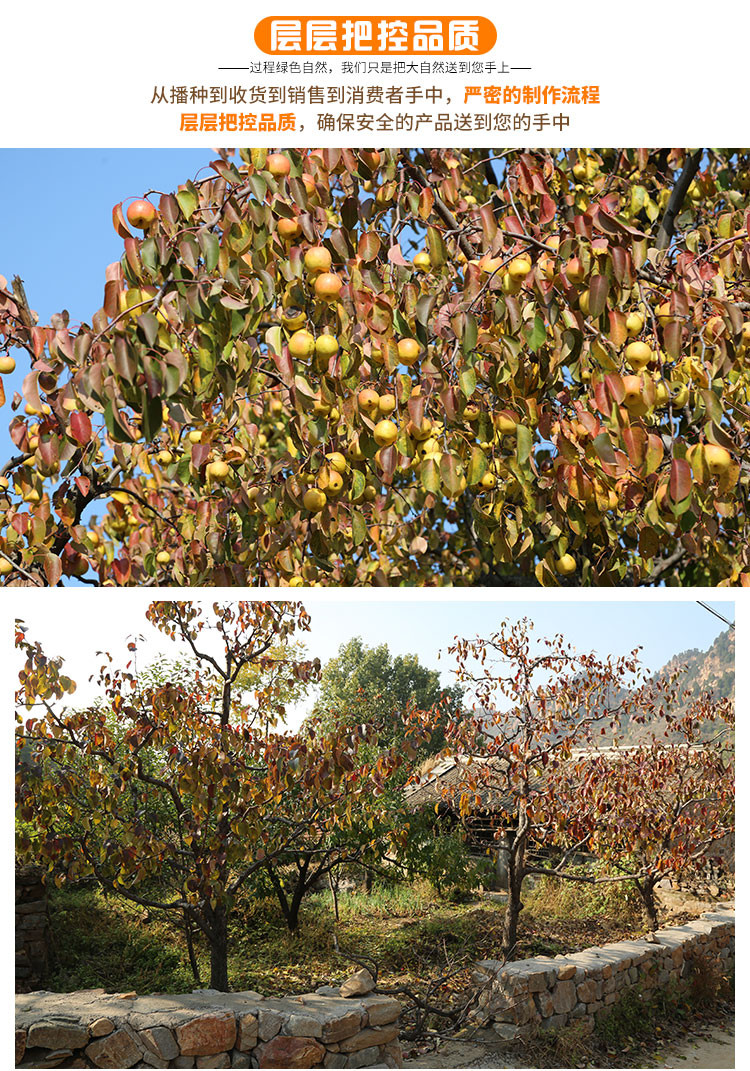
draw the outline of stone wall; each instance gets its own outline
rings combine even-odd
[[[285,998],[265,998],[253,992],[223,994],[209,989],[182,995],[107,994],[101,989],[65,994],[37,992],[16,996],[16,1066],[34,1068],[71,1067],[138,1068],[327,1068],[402,1067],[398,1038],[400,1005],[394,998],[373,994],[359,972],[338,990],[326,987],[314,993]],[[339,995],[354,990],[352,997]]]
[[[645,994],[668,986],[687,987],[696,963],[709,964],[724,975],[734,969],[734,908],[718,908],[685,925],[658,930],[644,938],[593,947],[574,954],[535,958],[506,963],[490,960],[478,962],[474,980],[481,986],[479,1020],[484,1025],[491,1024],[501,1038],[513,1040],[541,1030],[559,1029],[577,1021],[587,1031],[593,1030],[596,1018],[606,1015],[627,990],[636,989]]]
[[[44,873],[40,867],[29,866],[16,869],[15,878],[15,975],[17,992],[27,992],[39,986],[47,971],[49,952],[49,924],[47,898]]]

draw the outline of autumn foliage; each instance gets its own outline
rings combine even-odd
[[[475,703],[475,716],[455,720],[448,733],[449,746],[462,764],[460,776],[436,794],[464,819],[480,821],[491,828],[496,843],[506,849],[508,895],[502,947],[508,957],[516,944],[525,878],[530,874],[586,883],[633,881],[654,923],[656,919],[654,887],[662,877],[692,877],[712,858],[720,862],[732,847],[734,820],[733,701],[685,691],[679,671],[651,679],[640,661],[639,648],[619,658],[578,651],[561,636],[537,637],[529,620],[514,623],[505,622],[492,636],[457,640],[451,650],[458,662],[457,679]],[[603,867],[598,876],[581,874],[574,864],[584,858],[599,860]],[[641,732],[644,741],[636,746],[619,746],[625,727]]]
[[[747,511],[750,325],[749,158],[748,150],[283,150],[290,169],[270,168],[265,149],[215,159],[209,176],[150,199],[156,211],[113,209],[123,257],[107,268],[103,306],[79,325],[58,314],[47,327],[37,323],[19,281],[0,280],[0,343],[19,352],[27,370],[9,427],[17,453],[3,467],[0,571],[6,582],[56,584],[71,576],[102,584],[244,585],[557,584],[743,584],[750,575]]]
[[[90,877],[114,894],[182,919],[192,957],[193,936],[199,934],[211,950],[211,987],[226,990],[229,922],[239,889],[285,854],[334,837],[342,841],[364,814],[376,817],[387,776],[404,761],[403,754],[384,752],[364,763],[357,760],[360,745],[374,738],[369,726],[359,724],[345,733],[317,734],[313,725],[298,734],[274,730],[288,679],[316,680],[319,664],[270,657],[268,653],[308,624],[307,614],[299,604],[260,602],[216,605],[205,613],[190,604],[155,602],[148,609],[151,622],[191,650],[196,663],[195,682],[142,687],[133,664],[121,671],[106,663],[100,676],[103,702],[80,710],[62,701],[76,689],[57,659],[51,658],[19,628],[16,642],[25,655],[17,701],[17,791],[21,854],[47,864],[58,884]],[[244,666],[259,668],[263,676],[250,694],[239,692],[235,684]]]

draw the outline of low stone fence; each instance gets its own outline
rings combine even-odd
[[[574,954],[535,958],[505,963],[489,960],[478,962],[473,981],[484,987],[480,995],[478,1021],[484,1025],[491,1024],[501,1038],[514,1040],[542,1030],[559,1029],[577,1021],[587,1031],[592,1031],[597,1017],[605,1016],[627,991],[636,989],[645,994],[672,985],[686,989],[694,969],[700,964],[727,975],[734,969],[734,908],[718,908],[683,926],[661,929],[643,938],[593,947]]]
[[[316,1068],[401,1067],[402,1063],[398,1034],[399,1002],[390,997],[361,992],[365,985],[349,985],[360,994],[346,997],[327,987],[320,992],[285,998],[265,998],[253,992],[231,993],[203,990],[184,995],[162,995],[108,994],[101,989],[65,994],[38,992],[16,996],[16,1066],[34,1068],[70,1067],[127,1068]]]
[[[29,866],[16,869],[15,876],[15,969],[16,991],[27,992],[39,986],[47,971],[49,954],[49,926],[47,896],[44,873],[40,867]]]

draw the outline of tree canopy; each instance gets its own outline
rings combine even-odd
[[[4,464],[0,492],[0,573],[7,583],[57,584],[72,576],[96,584],[250,585],[631,584],[733,585],[750,583],[748,432],[750,427],[750,153],[747,149],[569,150],[340,149],[221,152],[209,176],[112,212],[124,254],[106,269],[103,306],[78,325],[63,311],[39,325],[19,279],[0,283],[0,368],[24,363],[23,392],[11,399],[10,433],[17,452]]]
[[[316,680],[320,663],[287,657],[283,663],[269,653],[309,627],[309,617],[300,604],[263,602],[220,604],[205,612],[190,603],[153,602],[147,611],[151,622],[186,648],[201,671],[190,681],[140,680],[132,665],[121,670],[107,664],[100,679],[104,702],[77,711],[66,704],[76,685],[64,674],[61,660],[51,657],[18,626],[17,645],[25,654],[17,697],[19,853],[47,865],[57,883],[91,877],[116,895],[184,919],[187,936],[200,931],[211,949],[211,987],[226,991],[228,927],[238,893],[248,881],[289,850],[346,834],[368,809],[375,816],[389,775],[404,762],[401,753],[381,752],[370,764],[359,760],[359,747],[374,737],[366,724],[333,735],[310,728],[299,733],[269,731],[281,716],[291,680]],[[242,668],[272,663],[250,697],[235,690]],[[216,654],[207,640],[212,631],[221,641]],[[413,725],[416,740],[422,734],[416,718]]]
[[[423,666],[415,654],[392,655],[386,643],[370,648],[357,636],[340,646],[338,654],[324,665],[321,673],[320,692],[315,704],[314,715],[322,725],[332,728],[335,720],[349,725],[364,721],[376,728],[380,747],[391,747],[402,742],[408,723],[404,718],[409,709],[434,710],[435,717],[429,742],[425,741],[419,751],[423,754],[435,754],[445,746],[444,731],[449,721],[461,709],[462,689],[457,684],[445,689],[441,684],[438,671]]]

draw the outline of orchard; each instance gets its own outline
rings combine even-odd
[[[19,279],[0,279],[0,374],[24,367],[23,392],[7,399],[14,452],[0,476],[0,573],[5,583],[135,585],[750,585],[748,519],[750,393],[750,150],[254,150],[220,153],[209,178],[114,206],[113,222],[123,241],[122,258],[106,268],[103,304],[86,323],[72,324],[64,312],[41,326]]]

